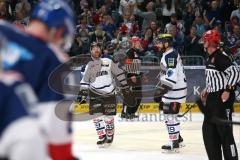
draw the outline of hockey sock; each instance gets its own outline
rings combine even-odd
[[[106,133],[108,137],[112,137],[114,134],[114,117],[112,116],[105,116],[105,119],[104,119],[106,126]]]
[[[100,139],[101,139],[106,135],[105,126],[104,119],[101,117],[97,117],[99,118],[94,118],[93,121],[95,126],[96,132],[97,130],[97,134],[99,138]]]
[[[178,120],[177,122],[175,118],[173,118],[170,120],[169,119],[165,121],[165,123],[167,127],[169,135],[170,142],[171,141],[178,140],[179,136],[180,127],[180,123]],[[172,116],[174,117],[174,115]]]
[[[49,144],[48,147],[50,156],[52,159],[53,160],[74,160],[74,156],[73,158],[71,147],[72,147],[71,143],[66,143],[68,144]]]

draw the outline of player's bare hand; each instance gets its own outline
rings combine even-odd
[[[224,91],[221,96],[222,102],[226,102],[229,98],[230,94],[230,92]]]
[[[202,101],[206,101],[207,94],[208,94],[206,89],[204,89],[201,93],[201,95],[200,93],[201,99]]]

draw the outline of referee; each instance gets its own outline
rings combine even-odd
[[[225,160],[238,160],[238,154],[233,134],[233,130],[232,125],[226,125],[214,123],[212,120],[214,118],[219,118],[228,120],[232,120],[233,104],[235,99],[235,95],[234,91],[236,86],[236,84],[239,80],[239,71],[236,66],[234,66],[230,59],[225,52],[220,51],[219,46],[221,37],[218,31],[214,30],[209,30],[203,34],[202,40],[205,50],[208,54],[208,59],[206,63],[206,88],[202,91],[201,96],[202,101],[206,101],[205,113],[204,120],[202,128],[204,144],[206,149],[209,160],[222,160],[222,151]]]
[[[131,40],[132,46],[126,53],[126,58],[124,62],[124,67],[123,67],[127,74],[127,78],[128,84],[132,89],[133,93],[131,99],[135,102],[131,102],[135,105],[131,106],[129,106],[125,103],[123,103],[123,108],[121,116],[122,118],[131,119],[139,117],[136,115],[135,114],[138,109],[141,102],[142,96],[142,86],[141,79],[142,75],[140,71],[141,70],[141,66],[140,51],[142,47],[141,46],[141,40],[139,37],[133,36]]]

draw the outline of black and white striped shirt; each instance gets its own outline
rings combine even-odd
[[[206,73],[205,71],[206,77],[206,86],[207,92],[215,92],[226,89],[230,90],[234,90],[235,86],[239,81],[240,80],[240,76],[239,69],[234,65],[233,64],[230,59],[227,55],[226,53],[222,52],[219,50],[216,51],[210,55],[206,63]]]
[[[141,72],[141,60],[139,55],[139,51],[132,48],[128,50],[127,53],[127,58],[125,60],[124,70],[128,73],[126,74],[135,74],[139,75]]]

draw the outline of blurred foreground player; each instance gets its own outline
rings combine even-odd
[[[37,109],[40,122],[46,135],[46,138],[49,144],[48,148],[50,157],[54,160],[73,160],[74,158],[71,152],[71,134],[69,131],[69,123],[61,120],[57,118],[54,111],[57,101],[63,99],[63,95],[52,92],[48,85],[48,80],[49,76],[54,69],[62,63],[67,61],[68,57],[60,51],[65,49],[70,48],[74,32],[74,16],[72,11],[68,5],[64,1],[58,0],[43,0],[37,5],[33,11],[30,24],[26,31],[28,33],[23,33],[10,24],[2,21],[0,23],[0,29],[8,41],[6,52],[3,55],[3,64],[4,70],[14,70],[19,72],[23,75],[25,80],[32,86],[40,102],[46,105],[37,105],[42,107]]]
[[[206,88],[202,91],[201,96],[202,101],[206,102],[206,106],[204,109],[205,114],[202,129],[203,134],[203,138],[205,146],[209,160],[222,160],[222,151],[225,160],[238,160],[238,153],[233,135],[233,130],[232,125],[226,125],[214,123],[211,120],[214,118],[219,118],[228,120],[232,120],[233,105],[235,98],[235,92],[236,84],[239,80],[240,73],[236,66],[233,64],[227,54],[219,49],[221,37],[219,32],[215,30],[209,30],[203,34],[202,40],[205,50],[208,54],[208,58],[206,64]]]
[[[186,102],[187,88],[186,78],[184,72],[182,61],[179,54],[172,46],[173,41],[173,37],[169,34],[160,34],[156,39],[156,45],[160,50],[163,54],[161,60],[160,68],[159,81],[156,91],[155,96],[162,96],[162,102],[159,104],[162,105],[163,111],[167,118],[165,122],[168,130],[169,135],[170,143],[162,146],[162,149],[166,151],[178,151],[180,144],[184,141],[180,135],[180,122],[177,118],[181,104]]]
[[[115,81],[116,80],[120,83],[121,91],[125,94],[129,89],[124,71],[120,68],[111,60],[107,58],[101,58],[102,52],[101,48],[98,43],[93,42],[91,45],[91,52],[92,60],[87,65],[84,74],[82,81],[81,79],[80,95],[85,96],[89,96],[90,98],[89,110],[90,115],[99,113],[103,115],[93,119],[99,140],[97,143],[100,147],[104,147],[109,145],[113,142],[114,134],[114,115],[116,115],[116,110],[117,104],[115,90],[116,92],[116,85]],[[114,81],[114,75],[116,79],[115,80]]]
[[[43,135],[37,122],[37,119],[29,115],[27,109],[28,106],[24,103],[26,99],[24,100],[18,92],[28,92],[28,95],[33,92],[31,88],[28,84],[22,82],[22,78],[20,74],[13,72],[4,73],[0,71],[0,160],[42,160],[47,159],[47,153],[45,141]],[[29,98],[33,96],[28,97],[24,98]]]

